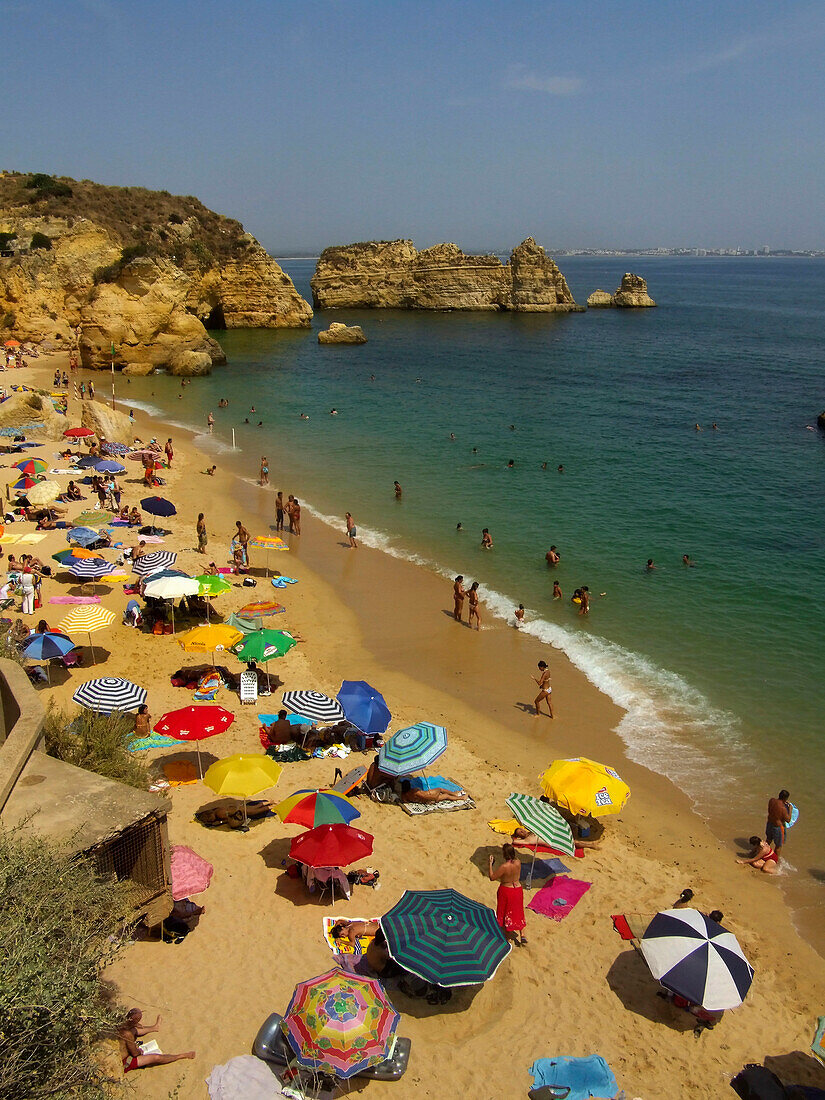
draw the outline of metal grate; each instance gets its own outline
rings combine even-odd
[[[98,873],[105,877],[112,876],[120,882],[127,882],[134,891],[134,904],[139,905],[165,890],[164,855],[161,822],[153,817],[136,825],[129,827],[112,840],[94,851],[93,856]]]

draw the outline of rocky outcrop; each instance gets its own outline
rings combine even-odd
[[[7,399],[0,404],[0,427],[24,428],[30,425],[36,425],[36,434],[41,437],[56,440],[63,438],[63,433],[69,424],[65,416],[56,411],[53,403],[48,397],[33,391],[19,391],[11,393]]]
[[[114,344],[115,367],[137,375],[161,367],[178,374],[202,374],[227,359],[206,328],[269,327],[309,327],[312,311],[280,267],[238,223],[212,213],[195,200],[127,188],[103,188],[88,181],[69,181],[75,192],[69,199],[37,201],[22,177],[0,177],[0,227],[7,253],[0,257],[0,329],[20,340],[39,342],[50,339],[57,348],[79,345],[84,367],[109,368]],[[47,238],[49,247],[30,248],[37,235]],[[63,201],[72,213],[50,212]]]
[[[817,424],[820,429],[825,430],[825,410],[819,414],[817,420]]]
[[[418,252],[411,241],[371,242],[328,248],[321,255],[311,282],[314,305],[320,309],[349,308],[397,308],[401,309],[544,312],[579,311],[565,280],[555,263],[532,238],[528,238],[511,253],[505,265],[494,255],[466,255],[454,244],[441,244]]]
[[[334,344],[357,345],[367,343],[367,338],[360,326],[349,326],[336,322],[332,322],[328,329],[318,332],[318,344]]]
[[[603,290],[596,290],[587,299],[588,308],[642,308],[655,307],[657,303],[649,296],[645,278],[635,274],[627,273],[622,276],[621,283],[615,294],[611,295]]]
[[[102,439],[123,444],[132,444],[134,437],[134,426],[128,415],[113,409],[99,401],[83,401],[81,407],[81,425],[93,430],[98,439]]]

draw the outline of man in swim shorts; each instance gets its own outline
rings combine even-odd
[[[766,839],[778,858],[785,842],[785,829],[791,818],[791,814],[789,802],[789,792],[784,789],[779,792],[778,796],[769,800],[767,810]]]

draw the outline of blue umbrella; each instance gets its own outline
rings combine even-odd
[[[157,496],[153,496],[141,500],[141,509],[153,516],[169,517],[177,513],[175,506],[169,501],[164,498]]]
[[[383,734],[391,721],[391,714],[382,695],[365,681],[350,681],[344,680],[336,697],[343,708],[346,719],[365,734]]]
[[[18,448],[20,449],[37,448],[42,446],[45,444],[29,441],[22,441],[17,444]]]
[[[81,468],[93,468],[100,460],[98,456],[92,455],[84,455],[74,461],[74,465]]]
[[[25,656],[35,660],[49,660],[53,658],[64,657],[75,647],[75,643],[67,636],[58,632],[49,632],[29,636],[22,645],[22,650]]]
[[[126,468],[120,463],[112,459],[102,459],[95,463],[94,468],[101,473],[110,473],[117,474],[124,473]]]
[[[17,427],[5,426],[0,428],[0,436],[14,437],[19,434],[22,434],[22,430]]]
[[[427,767],[442,755],[447,746],[447,733],[444,727],[428,723],[422,722],[394,733],[379,751],[379,769],[386,774],[394,776],[403,776]]]
[[[88,527],[78,527],[68,530],[66,537],[66,541],[70,543],[74,542],[87,549],[94,542],[101,540],[101,536],[99,532]]]

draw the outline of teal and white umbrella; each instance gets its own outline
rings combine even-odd
[[[552,805],[532,796],[514,793],[506,799],[506,804],[522,826],[535,834],[539,841],[563,853],[573,856],[575,852],[575,845],[571,828],[561,815]],[[526,886],[532,885],[532,864]],[[534,848],[533,855],[533,866],[535,863],[536,853]]]
[[[379,752],[379,769],[387,775],[396,776],[404,776],[428,767],[447,750],[447,732],[444,727],[425,722],[421,722],[393,734]]]

